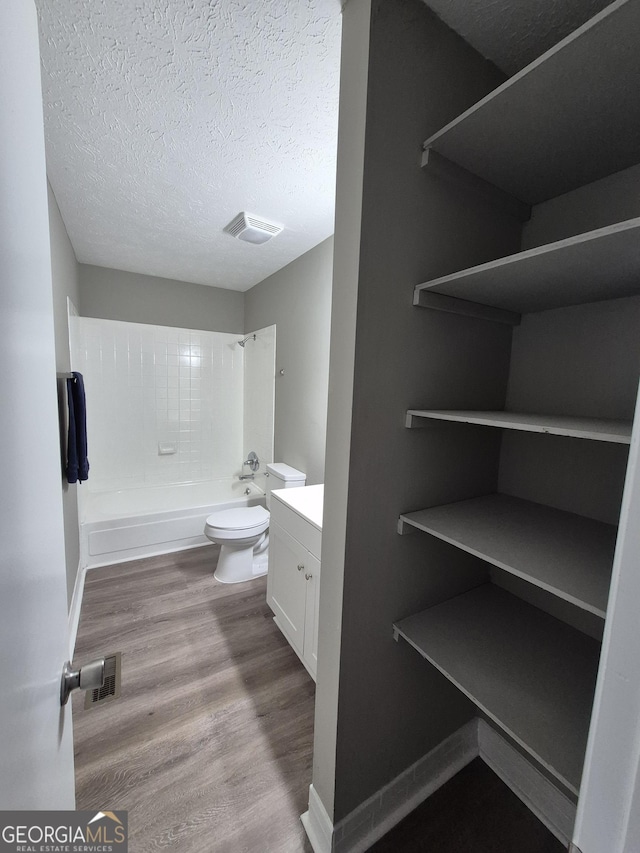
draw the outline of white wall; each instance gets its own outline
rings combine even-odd
[[[326,430],[333,249],[333,238],[329,238],[282,269],[258,284],[245,293],[245,329],[249,332],[274,323],[277,327],[275,428],[275,459],[305,472],[308,484],[323,483]]]
[[[56,359],[56,369],[61,372],[69,371],[71,362],[69,343],[69,332],[67,312],[67,296],[78,308],[79,300],[79,283],[78,264],[52,189],[48,184],[48,195],[49,227],[50,233],[53,299]]]
[[[87,420],[90,473],[87,486],[92,490],[117,489],[147,485],[187,482],[230,477],[240,471],[243,449],[243,379],[244,351],[238,344],[238,335],[121,322],[79,317],[79,350],[75,366],[84,374],[87,397]],[[174,444],[178,452],[171,455],[159,455],[159,444]]]
[[[57,373],[65,373],[71,370],[67,297],[77,306],[79,299],[78,264],[52,189],[48,185],[48,201],[53,297],[56,367]],[[79,543],[77,485],[67,483],[65,474],[68,410],[67,406],[66,383],[64,379],[57,379],[60,434],[60,471],[63,505],[66,571],[68,601],[71,601],[79,565]]]

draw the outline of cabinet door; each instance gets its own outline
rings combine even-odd
[[[307,559],[307,568],[305,575],[307,585],[306,596],[306,606],[304,648],[303,658],[315,681],[317,670],[318,626],[319,596],[320,570],[320,561],[309,553]]]
[[[310,554],[302,545],[277,524],[271,523],[270,530],[267,601],[275,615],[278,625],[299,655],[303,656],[306,607],[306,594],[307,582],[305,575]]]

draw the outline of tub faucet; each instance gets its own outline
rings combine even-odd
[[[256,453],[254,451],[250,451],[247,458],[248,459],[243,462],[243,466],[248,466],[252,472],[249,474],[243,474],[239,475],[239,480],[253,480],[255,473],[259,468],[259,460]]]
[[[258,456],[254,451],[250,451],[248,455],[247,460],[243,462],[243,466],[248,466],[253,473],[254,473],[258,470],[260,465]]]

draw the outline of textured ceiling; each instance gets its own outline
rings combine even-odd
[[[341,0],[39,0],[48,174],[79,261],[244,291],[317,244],[333,232],[339,69]],[[424,0],[441,18],[508,75],[515,73],[608,4],[608,0]],[[223,232],[223,227],[242,210],[285,226],[284,232],[262,247],[240,242]]]
[[[340,40],[341,0],[79,0],[36,0],[40,18],[46,146],[49,177],[79,262],[245,291],[333,233]],[[284,232],[262,247],[240,242],[222,231],[225,225],[242,210],[285,226]]]
[[[457,32],[483,56],[491,61],[510,76],[523,68],[601,10],[610,4],[611,0],[424,0],[427,4],[446,24]]]

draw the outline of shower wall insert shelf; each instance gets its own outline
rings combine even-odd
[[[401,514],[398,533],[427,533],[492,565],[490,582],[394,623],[394,639],[403,638],[456,686],[565,788],[578,796],[601,644],[575,627],[575,619],[566,611],[586,611],[598,620],[605,620],[618,526],[512,495],[461,495],[453,502]],[[424,142],[423,165],[437,180],[455,182],[454,192],[480,193],[493,204],[497,215],[526,220],[531,207],[637,164],[640,150],[640,112],[636,103],[640,82],[640,54],[636,44],[640,23],[640,3],[618,0]],[[613,300],[640,295],[640,218],[631,218],[439,277],[414,287],[414,306],[511,325],[516,336],[523,315],[600,303],[604,312]],[[540,442],[573,442],[578,439],[584,453],[622,452],[631,440],[631,422],[610,417],[602,385],[595,385],[590,417],[581,417],[581,403],[568,398],[566,410],[537,414],[535,400],[518,412],[465,409],[412,408],[406,412],[406,428],[422,428],[427,443],[431,431],[451,430],[451,439],[465,440],[465,430],[502,429],[502,439],[532,455],[540,452]],[[540,589],[563,615],[560,619],[522,599]],[[616,382],[616,366],[636,355],[622,352],[623,341],[612,343],[611,382]],[[498,584],[508,575],[520,579],[518,596],[505,592]],[[537,378],[538,386],[555,382],[551,375]],[[637,392],[627,381],[625,401]],[[569,344],[579,353],[576,332]]]

